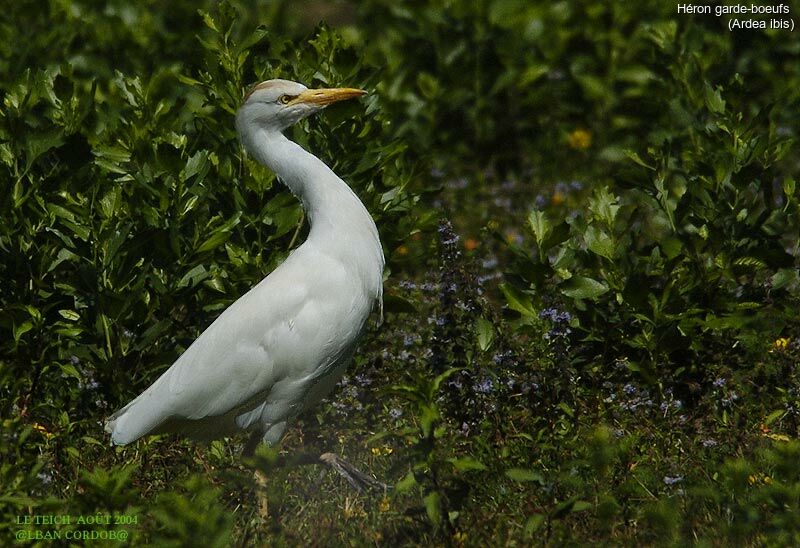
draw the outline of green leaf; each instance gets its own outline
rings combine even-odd
[[[552,226],[545,212],[537,210],[533,210],[529,215],[528,222],[531,227],[534,234],[536,244],[540,247],[542,247],[544,242],[551,232]]]
[[[712,88],[710,84],[707,81],[704,88],[705,92],[705,104],[711,112],[719,114],[724,113],[725,109],[726,103],[722,98],[721,91],[721,87]]]
[[[220,230],[213,232],[197,249],[196,253],[203,253],[219,247],[229,239],[231,234],[230,231]]]
[[[519,482],[535,482],[544,485],[545,483],[543,476],[539,473],[531,470],[519,468],[510,468],[505,471],[505,475],[510,479]]]
[[[567,404],[564,402],[559,402],[557,406],[559,408],[568,416],[571,418],[575,418],[575,413],[573,409]]]
[[[588,207],[594,218],[605,223],[608,227],[612,227],[620,208],[619,203],[619,198],[605,187],[602,187],[594,192],[591,198],[590,196]]]
[[[122,203],[121,189],[118,187],[114,187],[100,199],[100,208],[102,215],[106,218],[111,218],[115,216]]]
[[[459,458],[449,458],[448,460],[458,472],[475,471],[480,471],[487,470],[487,467],[479,461],[471,457],[463,457]]]
[[[546,516],[543,514],[535,514],[530,516],[526,522],[524,530],[526,537],[532,537],[536,531],[538,531],[546,522]]]
[[[681,240],[672,236],[668,236],[659,243],[660,247],[667,259],[671,260],[679,256],[683,251],[683,244]]]
[[[14,327],[13,331],[13,335],[15,342],[19,342],[20,338],[26,333],[33,329],[33,325],[30,321],[26,321],[19,325]]]
[[[208,161],[208,151],[204,150],[199,150],[187,160],[182,179],[185,181],[197,175],[196,182],[202,182],[210,169],[210,165]]]
[[[412,471],[407,473],[399,482],[395,484],[395,489],[397,493],[403,493],[409,491],[418,485],[418,483]]]
[[[64,318],[71,321],[76,321],[80,319],[80,314],[73,310],[62,309],[57,312]]]
[[[774,422],[779,418],[783,416],[787,413],[785,409],[779,409],[774,411],[767,416],[763,421],[765,425],[770,425]]]
[[[423,404],[420,407],[420,426],[423,436],[427,438],[431,436],[433,430],[433,426],[440,416],[437,408],[434,406]]]
[[[784,193],[789,200],[794,197],[796,187],[796,183],[794,179],[790,177],[786,177],[782,182],[782,186]]]
[[[531,316],[535,317],[537,313],[532,304],[529,296],[510,284],[502,283],[500,288],[505,297],[506,302],[511,309],[516,311],[525,316]]]
[[[791,284],[795,284],[800,280],[797,269],[792,268],[781,268],[773,275],[771,280],[772,284],[772,289],[780,289]]]
[[[578,501],[578,497],[573,497],[557,505],[555,509],[551,512],[551,519],[562,519],[572,512],[575,506]]]
[[[96,157],[95,164],[108,172],[120,174],[126,174],[128,170],[124,165],[130,161],[130,152],[119,146],[99,146],[93,149],[93,153]]]
[[[178,288],[187,287],[193,287],[195,286],[207,278],[209,275],[204,265],[197,265],[184,275],[178,283]]]
[[[625,150],[624,152],[625,156],[631,160],[635,163],[650,170],[655,171],[655,167],[651,166],[642,159],[637,152],[630,150]]]
[[[494,328],[493,324],[481,316],[476,322],[475,326],[479,348],[484,352],[488,351],[491,347],[494,340]]]
[[[427,515],[432,524],[437,527],[441,524],[442,514],[442,508],[441,497],[438,492],[434,491],[425,496],[424,501]]]
[[[574,276],[560,285],[563,294],[571,298],[583,300],[584,299],[593,300],[607,292],[609,288],[605,283],[586,277],[578,276]]]
[[[596,254],[604,257],[610,260],[614,260],[616,256],[614,241],[606,232],[591,224],[587,229],[584,235],[588,249]]]

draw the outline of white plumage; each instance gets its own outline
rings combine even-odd
[[[236,126],[244,147],[256,160],[272,169],[286,186],[302,201],[311,226],[308,239],[266,278],[226,309],[160,378],[135,399],[109,418],[105,426],[115,444],[126,444],[150,433],[179,432],[204,441],[244,430],[253,432],[247,450],[251,452],[261,440],[273,445],[280,440],[292,419],[330,392],[343,373],[374,304],[381,304],[384,259],[377,229],[369,213],[353,191],[320,160],[281,134],[284,129],[333,102],[363,95],[364,91],[346,88],[311,90],[300,84],[284,80],[269,80],[254,87],[237,113]]]

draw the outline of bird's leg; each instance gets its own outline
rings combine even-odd
[[[327,452],[320,455],[309,453],[301,453],[290,456],[279,455],[272,463],[273,467],[316,465],[322,464],[334,470],[340,475],[345,478],[350,485],[360,493],[368,488],[388,490],[389,486],[360,471],[354,466],[334,453]],[[256,481],[258,485],[263,486],[266,478],[262,472],[256,470]],[[251,438],[243,452],[244,456],[252,455],[255,448],[250,449],[253,439]]]
[[[256,469],[254,473],[258,494],[258,513],[262,520],[266,520],[269,516],[269,500],[266,494],[267,484],[267,478],[261,470]]]
[[[360,471],[354,466],[335,454],[330,452],[321,454],[318,458],[318,462],[322,463],[328,466],[344,477],[351,486],[359,492],[363,492],[366,488],[370,488],[388,490],[389,486]]]
[[[242,451],[242,456],[246,457],[251,458],[255,455],[255,451],[257,447],[262,441],[262,435],[258,432],[254,432],[249,439],[245,445]]]
[[[266,520],[269,515],[269,508],[267,490],[267,477],[260,469],[256,468],[254,472],[254,477],[257,488],[258,508],[258,513],[262,520]],[[250,437],[242,452],[242,455],[249,458],[253,457],[256,449],[262,439],[260,433],[256,432]]]

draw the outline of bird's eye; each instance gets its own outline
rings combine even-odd
[[[283,95],[279,97],[278,102],[281,104],[285,105],[289,103],[292,99],[293,98],[289,95]]]

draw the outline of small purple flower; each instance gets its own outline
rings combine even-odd
[[[457,244],[460,239],[460,237],[456,234],[454,234],[449,237],[445,239],[442,240],[442,244],[445,245],[452,245]]]
[[[552,308],[547,308],[539,312],[539,317],[542,319],[549,319],[550,321],[554,321],[558,314],[558,309]]]
[[[542,208],[546,205],[547,201],[545,197],[540,194],[535,197],[534,202],[534,203],[536,207],[541,209]]]
[[[47,485],[51,483],[53,479],[53,477],[50,473],[43,471],[39,471],[41,472],[37,473],[37,478],[43,483],[41,484]]]
[[[671,486],[676,484],[682,482],[684,478],[681,476],[677,476],[673,477],[669,476],[665,476],[663,479],[664,484],[668,486]]]
[[[467,179],[461,176],[460,178],[448,180],[446,183],[446,186],[451,189],[459,190],[467,187],[469,183]]]
[[[494,268],[498,265],[498,262],[496,257],[493,256],[486,259],[482,262],[482,267],[485,269],[490,270]]]
[[[401,280],[398,285],[401,289],[410,290],[416,289],[417,287],[416,283],[413,282],[409,280]]]
[[[638,389],[631,383],[626,383],[628,384],[624,385],[623,390],[624,391],[626,395],[631,396],[635,395],[638,391]]]
[[[569,183],[570,190],[579,191],[583,189],[583,185],[582,181],[574,180]]]
[[[480,383],[475,384],[474,389],[476,392],[485,394],[491,392],[493,388],[493,381],[488,378],[484,378]]]
[[[710,438],[708,439],[703,439],[701,442],[704,448],[711,448],[717,446],[718,442],[715,440]]]
[[[477,283],[482,285],[488,281],[502,277],[502,273],[498,272],[494,272],[496,273],[492,273],[485,275],[480,276],[476,278]]]
[[[371,385],[373,381],[367,375],[363,374],[359,374],[355,376],[356,383],[357,382],[362,386],[367,386]]]
[[[463,384],[460,376],[459,376],[449,379],[446,384],[451,387],[457,390],[461,390],[463,388]]]
[[[403,414],[402,410],[401,410],[397,408],[391,408],[389,412],[390,417],[395,420],[400,418]]]
[[[512,200],[509,198],[502,197],[498,197],[494,199],[494,205],[502,209],[509,210],[512,208]]]
[[[723,388],[726,384],[726,379],[720,377],[714,380],[713,385],[716,388]]]

